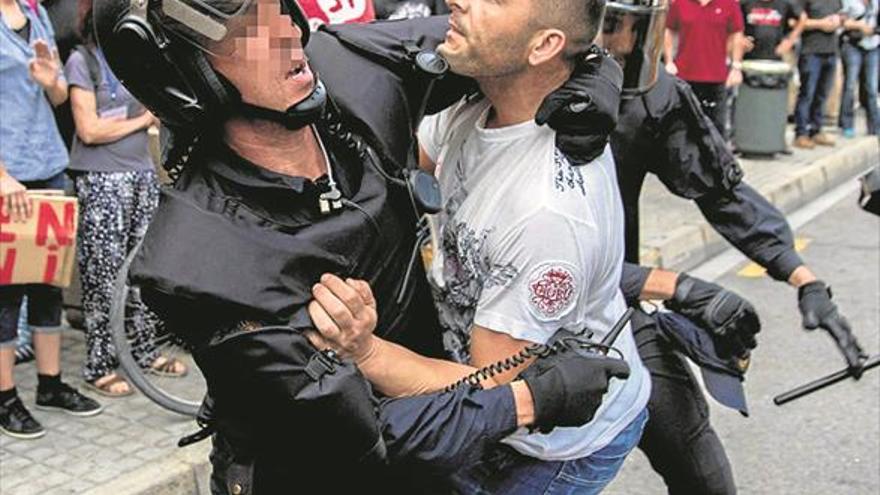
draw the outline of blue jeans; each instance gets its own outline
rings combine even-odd
[[[864,99],[862,103],[866,110],[867,118],[867,132],[871,135],[877,135],[880,122],[877,99],[878,89],[878,70],[880,70],[880,49],[864,50],[851,43],[843,43],[841,47],[841,53],[844,71],[844,86],[840,105],[839,118],[839,126],[844,129],[853,129],[855,115],[854,108],[855,98],[860,84]]]
[[[648,418],[648,413],[646,408],[608,445],[586,457],[569,461],[543,461],[522,455],[506,445],[500,447],[479,464],[468,470],[457,473],[452,480],[456,493],[471,495],[503,494],[508,495],[594,495],[600,493],[616,476],[630,452],[637,446]]]
[[[837,59],[837,54],[802,54],[799,59],[798,64],[800,79],[800,87],[795,112],[796,136],[812,136],[821,132],[825,104],[830,91],[833,85]]]

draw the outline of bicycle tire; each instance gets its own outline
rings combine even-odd
[[[175,413],[195,418],[202,402],[179,397],[158,387],[146,377],[144,371],[135,358],[125,330],[125,307],[128,290],[127,278],[130,265],[139,249],[142,242],[142,238],[126,257],[114,283],[114,295],[110,309],[110,326],[118,357],[119,364],[132,384],[145,396],[158,405]]]

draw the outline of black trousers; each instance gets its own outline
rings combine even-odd
[[[652,391],[648,406],[649,416],[639,447],[647,456],[654,470],[663,477],[670,495],[731,495],[736,493],[732,470],[721,441],[710,424],[708,405],[699,384],[684,359],[674,351],[667,339],[662,335],[652,317],[638,310],[632,320],[632,326],[639,353],[652,378]]]
[[[723,138],[727,139],[728,103],[727,101],[728,91],[724,83],[715,83],[687,82],[699,100],[703,111],[711,120]]]

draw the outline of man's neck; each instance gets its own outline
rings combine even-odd
[[[230,148],[243,158],[258,166],[280,174],[302,177],[313,180],[327,173],[324,155],[316,134],[311,126],[295,130],[289,130],[274,122],[239,119],[232,119],[225,124],[226,142]]]
[[[553,68],[544,69],[530,68],[522,72],[505,76],[488,78],[477,78],[480,88],[493,106],[486,125],[487,128],[498,128],[514,125],[533,120],[544,98],[553,91],[561,86],[570,76],[571,71],[561,62]]]

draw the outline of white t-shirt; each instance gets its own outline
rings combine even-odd
[[[576,332],[587,328],[595,333],[590,339],[598,343],[627,309],[619,287],[624,251],[624,218],[610,147],[593,163],[575,167],[555,147],[555,132],[532,121],[498,129],[484,129],[490,106],[487,100],[463,101],[439,114],[425,119],[419,130],[420,145],[437,165],[445,209],[434,218],[440,234],[429,274],[444,331],[444,344],[454,359],[468,363],[470,332],[474,324],[521,339],[545,344],[560,327]],[[526,455],[546,460],[569,460],[585,457],[605,446],[645,408],[650,392],[650,379],[638,355],[631,331],[628,326],[614,344],[624,355],[632,370],[629,380],[614,379],[594,420],[580,428],[557,428],[549,434],[528,434],[524,428],[504,441]]]

